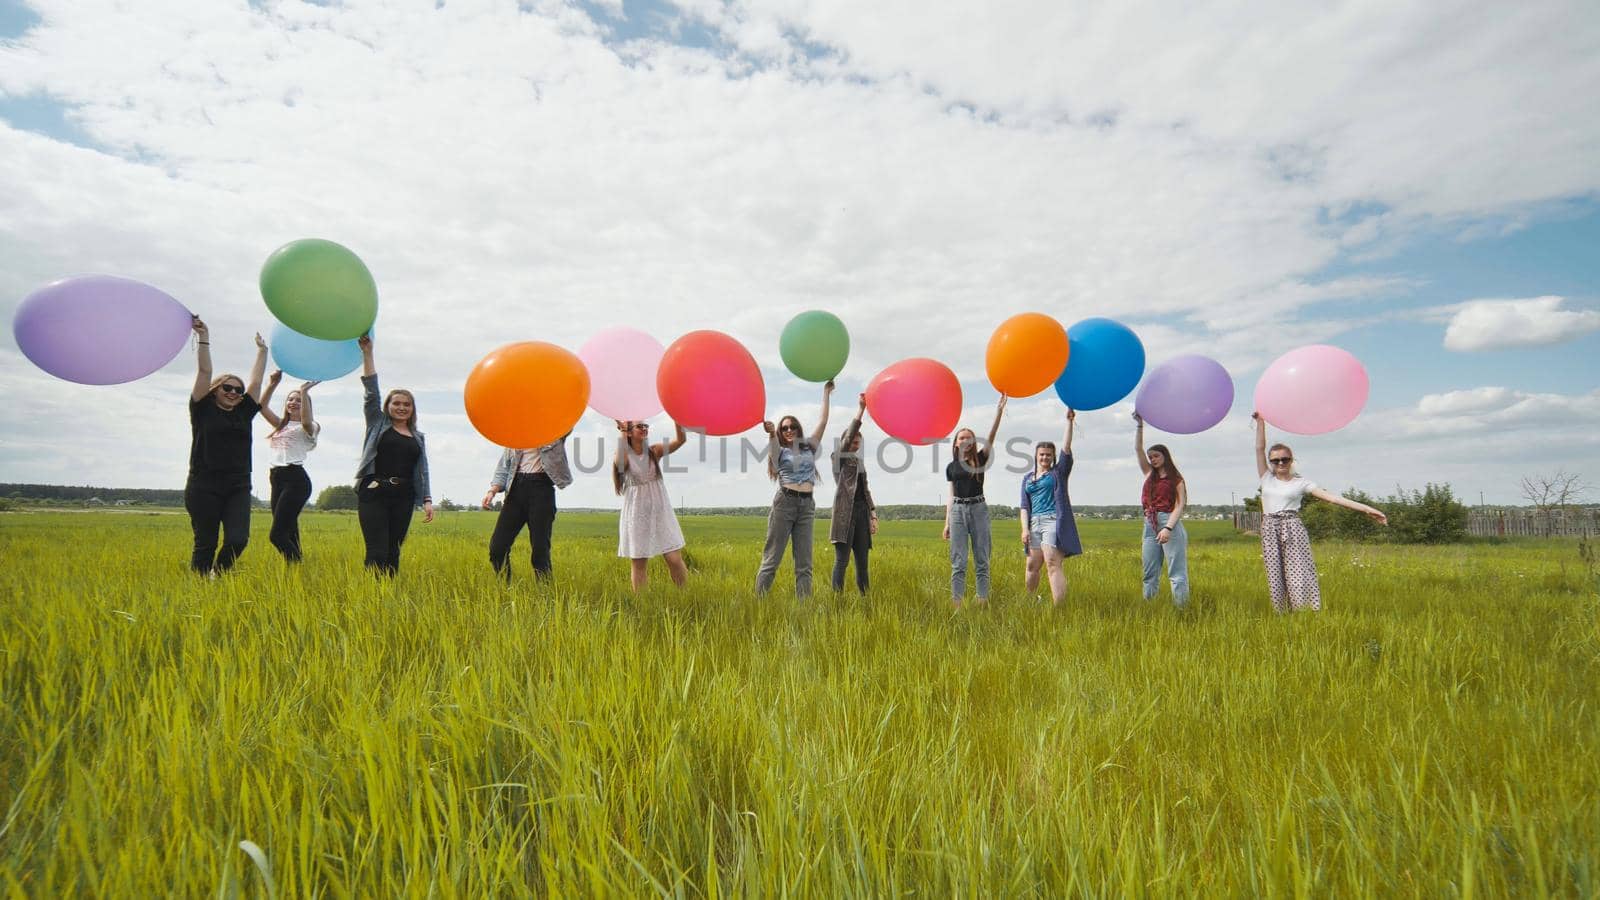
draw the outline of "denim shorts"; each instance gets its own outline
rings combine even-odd
[[[1029,551],[1037,550],[1046,546],[1056,549],[1056,534],[1057,516],[1053,515],[1030,517]]]

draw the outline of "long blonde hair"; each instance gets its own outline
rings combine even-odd
[[[208,394],[214,394],[221,385],[231,380],[237,381],[242,389],[247,387],[243,379],[238,376],[231,373],[225,373],[216,377],[211,383],[208,389]]]
[[[382,406],[383,412],[387,417],[390,401],[397,395],[402,395],[412,402],[412,415],[405,421],[406,427],[414,433],[417,429],[416,403],[414,395],[407,389],[392,389],[387,393]]]

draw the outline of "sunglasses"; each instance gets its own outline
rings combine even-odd
[[[799,431],[798,426],[791,424],[785,424],[780,426],[780,430],[785,431]]]
[[[219,386],[219,389],[224,393],[235,395],[244,394],[245,388],[228,383],[226,383]]]
[[[1283,457],[1281,458],[1273,458],[1269,459],[1269,462],[1274,465],[1285,465],[1291,463],[1294,459],[1291,457]]]
[[[648,431],[650,429],[650,425],[646,423],[638,423],[633,426],[634,430],[644,431]]]

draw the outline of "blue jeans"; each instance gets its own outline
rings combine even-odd
[[[990,580],[989,563],[991,547],[990,514],[985,500],[967,504],[952,503],[950,513],[950,557],[952,570],[951,597],[959,600],[965,593],[969,537],[977,598],[987,599],[990,592]]]
[[[1187,604],[1189,592],[1186,552],[1187,536],[1181,521],[1170,531],[1168,542],[1164,545],[1157,541],[1157,530],[1152,529],[1147,518],[1144,523],[1142,552],[1143,570],[1143,596],[1147,599],[1154,599],[1159,592],[1161,564],[1164,556],[1175,606],[1182,607]],[[1170,513],[1156,512],[1155,518],[1158,525],[1165,525]]]

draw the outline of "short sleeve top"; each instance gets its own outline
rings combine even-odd
[[[1300,510],[1305,496],[1318,488],[1318,484],[1298,475],[1287,481],[1281,480],[1269,473],[1260,479],[1263,514],[1270,515],[1286,512],[1296,512]]]
[[[946,467],[947,480],[952,484],[953,496],[957,499],[970,499],[984,496],[984,468],[987,464],[989,457],[987,450],[979,450],[977,454],[978,467],[976,471],[959,459],[953,460]]]
[[[191,400],[189,407],[192,435],[189,470],[191,475],[216,476],[247,475],[251,472],[252,451],[251,442],[252,421],[261,408],[249,394],[242,395],[238,404],[231,410],[222,409],[210,393],[198,400]]]

